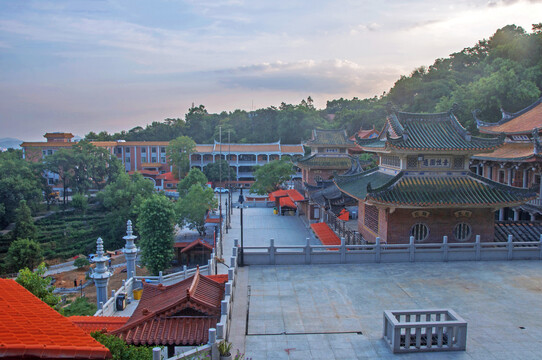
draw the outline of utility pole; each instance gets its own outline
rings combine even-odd
[[[219,196],[219,217],[220,227],[219,234],[220,238],[219,239],[220,255],[222,258],[223,254],[223,246],[222,241],[223,237],[222,230],[222,203],[221,199],[222,189],[220,189]],[[219,126],[219,179],[220,185],[223,189],[222,178],[222,166],[221,168],[222,161],[221,163],[222,157],[222,151],[221,130],[221,126]]]

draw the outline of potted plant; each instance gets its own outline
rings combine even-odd
[[[232,360],[232,356],[231,352],[232,346],[233,344],[224,340],[218,344],[218,349],[220,356],[220,360]]]

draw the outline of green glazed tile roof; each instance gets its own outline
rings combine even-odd
[[[426,151],[463,151],[482,152],[494,150],[504,143],[504,135],[497,138],[483,138],[471,136],[469,132],[458,122],[454,114],[450,111],[445,113],[423,114],[400,112],[395,112],[388,116],[387,124],[379,139],[369,140],[357,140],[360,146],[368,150],[382,148],[401,150]]]
[[[347,169],[351,167],[353,159],[348,156],[331,156],[315,154],[297,160],[296,165],[301,167],[305,167],[333,169]]]
[[[394,176],[379,171],[375,168],[358,174],[353,175],[337,176],[334,181],[338,188],[343,192],[352,197],[363,200],[367,194],[368,185],[370,184],[372,188],[377,188],[383,186],[389,181],[394,180]]]
[[[342,129],[336,130],[327,130],[315,129],[312,133],[312,139],[306,142],[306,146],[323,145],[346,145],[351,146],[355,145],[353,141],[349,140],[347,135],[346,130]]]
[[[401,173],[390,182],[379,188],[372,188],[365,199],[377,203],[399,206],[432,207],[480,206],[484,207],[497,206],[518,205],[536,196],[536,194],[527,189],[515,188],[491,181],[473,173],[461,176],[405,176]]]

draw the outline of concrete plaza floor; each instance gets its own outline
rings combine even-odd
[[[294,266],[248,266],[249,311],[245,355],[253,360],[270,359],[462,359],[538,359],[542,357],[542,261],[514,261],[504,262],[397,263],[393,264]],[[392,355],[382,338],[383,310],[418,309],[423,308],[452,308],[468,322],[467,351]]]

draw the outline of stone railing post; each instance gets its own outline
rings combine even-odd
[[[411,262],[415,262],[415,249],[414,236],[410,236],[409,241],[409,261]]]
[[[232,250],[232,256],[237,257],[238,255],[238,249],[237,247],[233,247]]]
[[[208,270],[207,268],[208,275],[213,275],[212,270],[213,268],[212,263],[212,259],[209,259],[208,262]]]
[[[162,284],[163,279],[163,275],[162,271],[159,271],[159,284]]]
[[[270,265],[275,265],[275,250],[274,239],[270,239],[269,254],[269,259]]]
[[[234,239],[234,247],[237,247],[235,248],[239,247],[239,240],[238,239]]]
[[[161,348],[159,347],[154,347],[152,350],[152,360],[161,360]]]
[[[217,327],[216,328],[217,332],[216,333],[217,339],[221,339],[220,340],[224,339],[224,324],[220,323],[217,323]]]
[[[539,250],[540,254],[539,255],[539,259],[542,260],[542,234],[540,234],[539,243]]]
[[[214,328],[210,328],[209,331],[209,343],[211,346],[211,359],[214,360],[219,360],[220,356],[219,355],[218,348],[216,340],[217,339],[216,335],[216,329]]]
[[[306,238],[306,244],[304,249],[305,255],[305,264],[310,264],[311,262],[311,255],[310,239],[308,238]],[[541,246],[541,257],[542,255],[542,244]],[[541,238],[542,240],[542,236],[541,234]]]
[[[448,251],[449,247],[448,242],[448,238],[447,236],[443,236],[442,254],[442,261],[447,262],[448,260]]]
[[[340,248],[340,263],[343,264],[346,262],[346,246],[344,237],[341,237],[340,240],[341,241]]]
[[[513,237],[512,235],[508,235],[507,244],[507,260],[512,260],[513,258]]]
[[[480,235],[476,235],[475,242],[475,260],[478,261],[481,259],[481,248],[480,239],[481,239]]]
[[[221,315],[227,315],[228,313],[228,302],[226,300],[222,300],[221,303]]]
[[[381,261],[381,246],[380,237],[378,237],[376,238],[375,247],[375,261],[376,263],[380,263]]]
[[[185,265],[183,265],[183,274],[185,280],[187,277],[187,266]]]

